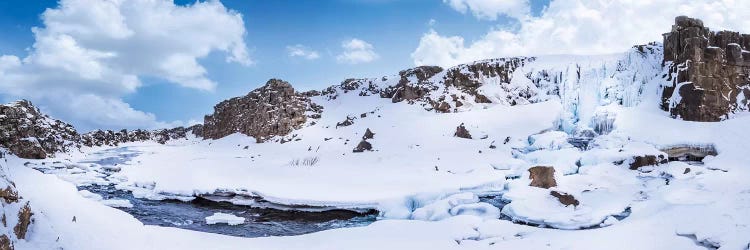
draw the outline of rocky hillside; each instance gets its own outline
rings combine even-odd
[[[750,96],[750,35],[727,31],[714,32],[705,27],[700,20],[684,17],[677,17],[671,32],[664,34],[664,46],[656,43],[636,46],[623,55],[590,57],[562,56],[501,58],[478,61],[445,69],[435,66],[421,66],[401,71],[396,75],[375,78],[349,79],[320,91],[297,92],[287,81],[273,79],[244,96],[232,98],[215,105],[213,114],[205,116],[203,125],[151,131],[143,130],[95,131],[79,135],[71,125],[49,118],[25,100],[0,107],[0,144],[14,154],[27,158],[43,158],[56,152],[66,152],[81,146],[113,146],[127,142],[151,140],[161,143],[190,136],[218,139],[236,132],[255,137],[258,142],[264,142],[276,136],[284,136],[307,125],[314,125],[324,113],[322,103],[338,99],[340,95],[352,93],[362,97],[374,96],[387,99],[394,103],[405,103],[422,106],[427,111],[442,113],[459,112],[486,108],[490,105],[522,105],[557,99],[561,101],[565,110],[560,120],[560,128],[567,133],[592,135],[608,133],[614,120],[604,106],[611,104],[631,106],[640,102],[646,82],[658,81],[663,87],[660,105],[673,116],[692,121],[719,121],[739,112],[748,111]],[[358,114],[342,118],[350,123]]]
[[[180,127],[169,129],[161,129],[152,131],[144,130],[122,131],[100,130],[94,131],[83,134],[79,134],[73,126],[62,121],[54,119],[43,113],[29,101],[23,100],[0,106],[0,146],[7,149],[11,153],[22,158],[35,159],[44,159],[59,152],[63,153],[78,149],[83,146],[116,146],[121,143],[140,141],[155,141],[162,144],[169,140],[184,139],[190,134],[197,136],[202,135],[202,125],[197,125],[186,128]]]
[[[217,104],[214,108],[214,113],[204,117],[203,136],[206,138],[217,139],[237,132],[254,137],[260,142],[264,141],[271,137],[279,135],[286,135],[295,129],[299,129],[307,122],[308,118],[319,118],[321,107],[312,102],[309,96],[296,92],[289,82],[272,78],[263,86],[250,92],[246,96],[233,98]]]
[[[85,146],[91,147],[94,146],[116,146],[122,143],[142,141],[154,141],[163,144],[170,140],[185,139],[191,134],[197,137],[202,137],[202,131],[203,125],[198,124],[186,128],[184,127],[177,127],[169,129],[158,129],[153,131],[138,129],[129,131],[124,129],[119,131],[105,130],[98,130],[86,133],[81,136],[81,143]]]
[[[715,32],[704,26],[701,20],[681,16],[677,18],[671,32],[664,34],[664,61],[668,63],[670,68],[671,85],[665,87],[662,98],[662,108],[670,112],[672,116],[691,121],[718,121],[726,119],[736,112],[747,111],[750,99],[750,50],[750,34],[742,34],[730,31],[721,31]]]
[[[53,119],[42,113],[28,101],[23,100],[4,105],[0,105],[0,145],[19,157],[26,158],[42,159],[57,152],[68,152],[78,147],[78,143],[80,136],[73,126],[58,120]]]

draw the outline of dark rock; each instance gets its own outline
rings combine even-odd
[[[685,168],[684,172],[683,173],[683,174],[687,174],[690,173],[691,169],[689,168]]]
[[[551,195],[557,198],[558,198],[559,202],[566,206],[566,207],[570,205],[577,206],[580,204],[578,200],[573,196],[569,194],[565,193],[561,193],[556,191],[551,191],[550,194]]]
[[[543,188],[547,189],[557,186],[556,181],[554,177],[555,170],[553,167],[541,166],[536,166],[529,169],[528,170],[530,174],[529,179],[533,180],[531,181],[530,186]]]
[[[750,99],[750,57],[750,53],[745,52],[750,49],[750,35],[727,31],[714,32],[703,26],[702,20],[681,16],[676,18],[671,32],[664,34],[664,62],[672,62],[669,73],[677,75],[672,79],[672,84],[664,88],[662,96],[662,109],[669,111],[673,117],[691,121],[715,122],[728,118],[730,114],[748,110]],[[681,98],[672,98],[677,96]]]
[[[434,109],[438,112],[443,113],[450,113],[451,106],[447,102],[443,101],[436,105],[434,105]]]
[[[635,156],[632,160],[630,164],[630,169],[632,170],[636,170],[644,166],[648,166],[657,165],[668,162],[668,159],[662,155],[657,156],[653,155],[646,155],[644,156]]]
[[[465,127],[463,123],[458,126],[454,135],[456,137],[468,139],[472,139],[472,137],[468,130]]]
[[[304,112],[311,110],[318,113],[322,112],[321,107],[312,103],[308,96],[295,92],[294,88],[287,82],[276,79],[271,79],[264,86],[253,91],[242,97],[235,97],[217,104],[214,108],[214,113],[204,117],[203,134],[204,138],[218,139],[237,132],[255,137],[258,142],[262,142],[273,136],[282,136],[302,127],[307,120]]]
[[[344,121],[340,122],[339,121],[336,125],[336,128],[340,127],[344,127],[348,126],[353,125],[353,122],[354,118],[352,117],[347,117]]]
[[[373,139],[375,134],[368,128],[367,128],[364,134],[362,139],[365,140],[369,139]]]
[[[372,145],[368,142],[364,140],[362,140],[353,150],[354,153],[358,153],[366,151],[371,151],[372,149]]]

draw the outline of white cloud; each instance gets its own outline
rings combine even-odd
[[[288,46],[286,48],[289,57],[300,57],[309,60],[314,60],[319,58],[320,56],[318,52],[300,44],[296,44],[298,45]]]
[[[672,0],[653,1],[637,0],[603,0],[599,1],[577,0],[552,0],[549,6],[537,17],[528,16],[518,19],[520,25],[515,29],[496,27],[477,40],[467,43],[461,36],[444,36],[433,30],[429,31],[422,36],[420,43],[411,56],[415,64],[420,65],[430,64],[444,66],[448,66],[482,59],[508,56],[558,54],[602,54],[623,52],[633,45],[662,40],[662,34],[669,31],[676,16],[685,15],[701,18],[707,26],[713,29],[730,29],[748,33],[750,28],[750,1]],[[477,16],[477,12],[492,13],[493,7],[483,11],[467,5]]]
[[[341,45],[343,52],[336,57],[337,61],[340,63],[345,63],[354,64],[365,63],[373,61],[379,58],[379,56],[374,50],[374,48],[371,44],[359,39],[354,38],[354,39],[343,41]]]
[[[79,123],[118,127],[152,127],[160,125],[154,115],[136,110],[122,101],[121,97],[136,92],[141,85],[140,78],[145,77],[160,78],[184,87],[212,91],[218,85],[208,77],[208,72],[198,61],[216,51],[225,53],[227,62],[248,65],[252,64],[244,39],[246,33],[242,16],[238,13],[227,9],[218,1],[196,1],[193,5],[177,6],[170,0],[60,0],[58,7],[46,10],[41,15],[43,25],[32,29],[35,40],[27,56],[21,59],[16,56],[0,56],[0,93],[33,100],[37,103],[54,108],[55,115]]]
[[[443,0],[443,2],[447,4],[458,12],[465,13],[470,10],[477,19],[496,20],[499,16],[504,15],[517,18],[522,18],[526,16],[530,13],[530,9],[528,0]]]

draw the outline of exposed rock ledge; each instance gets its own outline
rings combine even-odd
[[[664,62],[672,62],[669,77],[673,84],[665,87],[662,96],[662,109],[669,111],[672,116],[681,118],[685,120],[711,122],[727,119],[731,114],[742,111],[748,111],[750,102],[750,51],[750,34],[742,34],[730,31],[722,31],[714,32],[703,26],[702,20],[681,16],[676,18],[671,32],[664,34]]]

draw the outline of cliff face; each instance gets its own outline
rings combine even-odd
[[[218,139],[237,132],[254,137],[261,143],[271,137],[279,135],[285,135],[305,124],[307,117],[306,112],[321,113],[321,107],[311,102],[307,94],[297,93],[289,83],[278,79],[270,79],[263,87],[256,89],[242,97],[237,97],[221,102],[214,107],[214,113],[204,117],[203,135],[205,138]],[[315,117],[313,113],[310,117]]]
[[[750,35],[729,31],[722,31],[714,32],[705,27],[701,20],[681,16],[676,18],[671,32],[664,34],[664,62],[672,62],[670,70],[672,85],[664,88],[662,99],[662,109],[669,111],[672,116],[691,121],[719,121],[727,118],[733,113],[748,110],[748,100],[750,100],[750,41]]]

